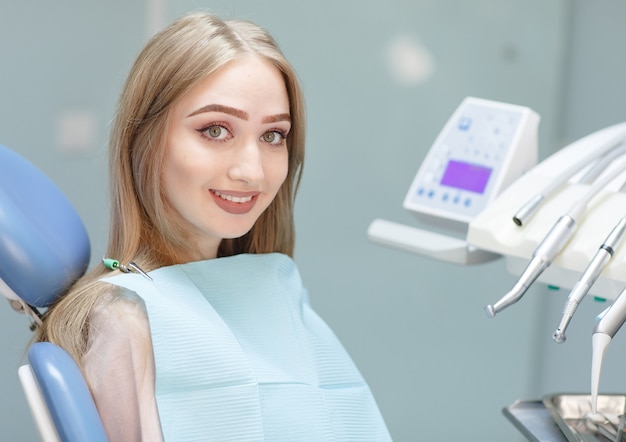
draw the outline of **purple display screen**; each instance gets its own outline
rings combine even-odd
[[[484,191],[490,176],[492,169],[474,164],[451,160],[448,164],[440,184],[447,186],[470,191],[482,194]]]

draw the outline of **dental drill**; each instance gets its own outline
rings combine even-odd
[[[577,228],[577,221],[593,197],[620,174],[624,172],[626,158],[621,158],[618,165],[609,172],[597,179],[590,187],[585,195],[571,207],[567,213],[560,217],[535,250],[529,263],[514,287],[493,305],[486,305],[485,310],[487,316],[492,318],[499,312],[520,300],[532,284],[551,264],[553,260],[565,246],[573,235]]]
[[[604,156],[612,150],[621,145],[626,139],[626,132],[623,131],[618,134],[596,148],[588,155],[573,164],[557,177],[539,193],[535,195],[528,201],[514,214],[513,219],[514,223],[521,226],[531,218],[536,212],[545,199],[546,199],[554,193],[573,176],[593,161]]]
[[[537,248],[534,252],[529,263],[519,279],[512,289],[493,305],[486,305],[485,310],[488,317],[493,318],[497,313],[520,300],[531,285],[552,262],[552,261],[567,243],[577,228],[574,216],[568,214],[560,217],[556,223],[544,238]]]
[[[557,329],[552,336],[556,343],[563,343],[566,339],[565,332],[579,305],[589,291],[613,256],[616,248],[618,246],[626,231],[626,216],[615,225],[581,275],[568,297],[563,312],[562,318]]]

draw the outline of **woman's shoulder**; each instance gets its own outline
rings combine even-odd
[[[108,398],[114,401],[120,399],[111,397],[109,392],[114,391],[123,395],[131,391],[135,387],[145,381],[147,375],[154,381],[154,375],[150,328],[145,308],[140,298],[130,290],[107,283],[98,283],[95,288],[100,291],[98,298],[91,311],[88,322],[89,326],[87,345],[81,359],[86,378],[91,388],[102,401]],[[111,387],[110,382],[115,382],[117,386]]]
[[[147,325],[147,316],[145,304],[141,298],[136,293],[129,289],[103,281],[98,281],[97,286],[100,293],[90,315],[90,322],[92,327],[96,326],[99,328],[115,328],[116,330],[129,329],[145,329]]]

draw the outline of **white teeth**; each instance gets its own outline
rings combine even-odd
[[[252,197],[253,196],[243,197],[239,197],[223,194],[217,191],[213,191],[216,195],[225,200],[230,201],[236,203],[245,203],[251,201]]]

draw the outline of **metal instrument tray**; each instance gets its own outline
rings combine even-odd
[[[597,416],[591,416],[591,394],[555,394],[543,396],[543,402],[552,415],[555,421],[569,442],[603,442],[626,441],[624,434],[624,429],[626,406],[626,395],[620,394],[599,394],[597,401]]]
[[[566,438],[552,417],[551,412],[547,409],[542,400],[517,400],[512,404],[502,409],[504,415],[525,437],[529,442],[568,442]]]

